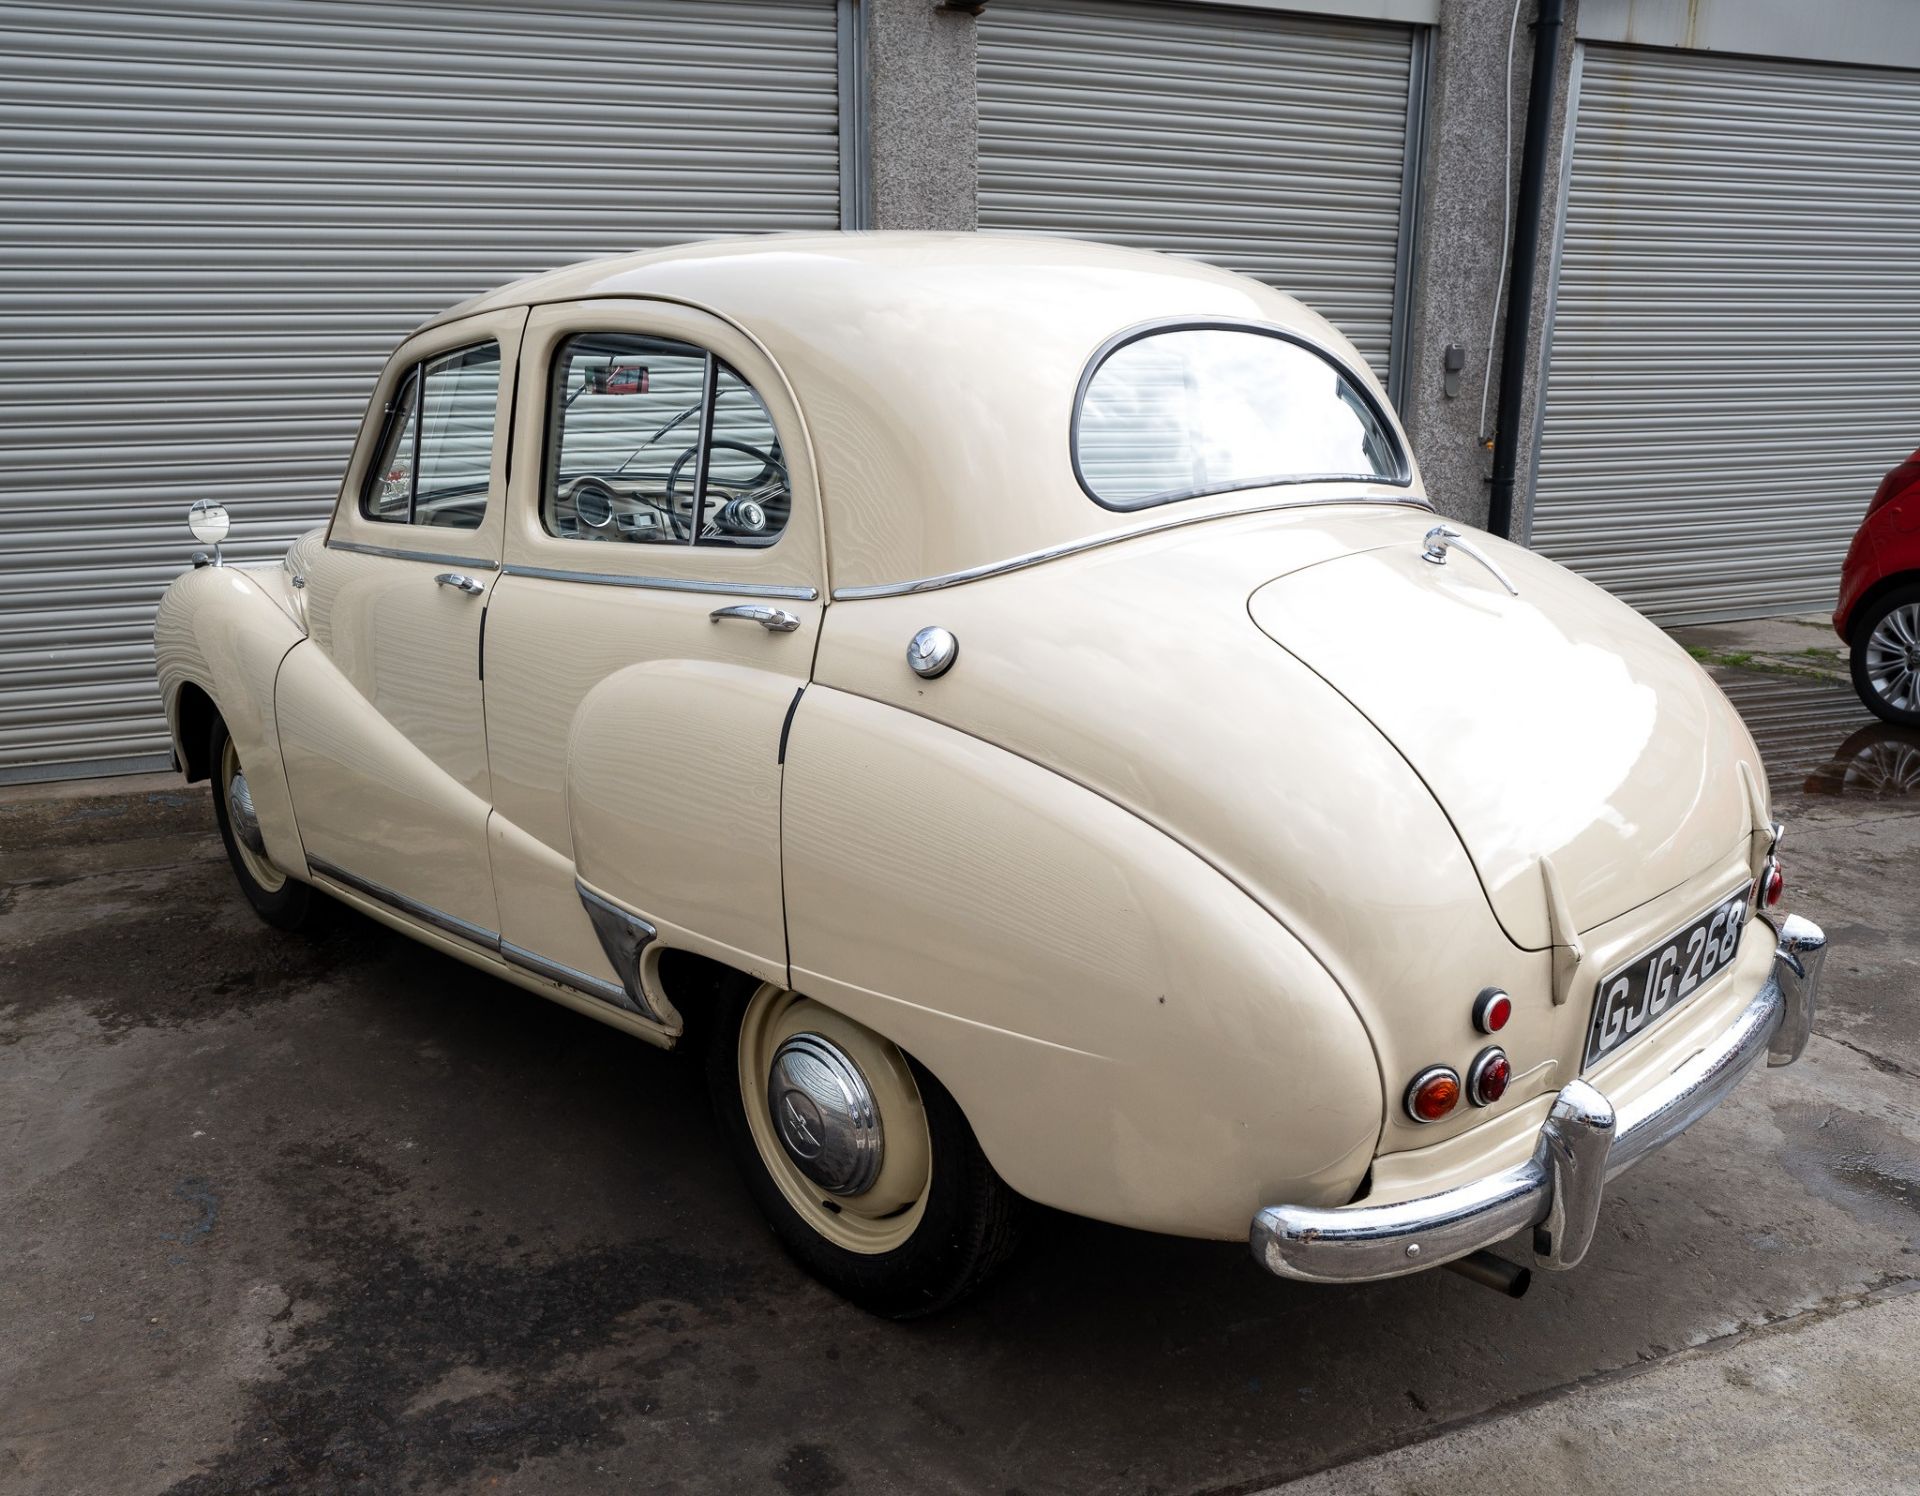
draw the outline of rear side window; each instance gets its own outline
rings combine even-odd
[[[763,548],[777,541],[791,513],[791,492],[781,444],[764,404],[742,376],[711,354],[691,344],[627,333],[589,333],[570,337],[559,347],[553,364],[543,525],[550,534],[583,541]]]
[[[363,492],[362,513],[379,522],[475,530],[483,521],[489,492],[501,368],[499,344],[489,342],[430,358],[408,370],[394,396],[378,451]]]
[[[1147,331],[1119,339],[1097,356],[1081,383],[1071,436],[1076,472],[1086,493],[1108,508],[1128,510],[1237,489],[1326,480],[1405,483],[1409,471],[1389,424],[1366,391],[1325,355],[1278,332],[1242,326],[1192,326]]]

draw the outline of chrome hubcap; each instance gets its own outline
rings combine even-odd
[[[236,772],[228,783],[227,796],[230,823],[235,837],[245,846],[257,855],[265,857],[266,849],[258,817],[244,773]]]
[[[858,1196],[871,1188],[879,1175],[883,1159],[883,1127],[871,1090],[857,1066],[843,1050],[819,1034],[808,1032],[786,1038],[773,1055],[768,1082],[768,1103],[782,1147],[798,1169],[827,1192],[843,1197]]]
[[[1920,603],[1910,603],[1892,610],[1878,624],[1869,638],[1865,654],[1866,670],[1875,691],[1893,707],[1912,711],[1920,701]]]

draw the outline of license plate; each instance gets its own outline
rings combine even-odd
[[[1610,974],[1598,984],[1582,1069],[1588,1069],[1681,1005],[1734,957],[1748,908],[1750,885],[1731,894],[1642,955]]]

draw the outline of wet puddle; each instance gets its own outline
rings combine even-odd
[[[1895,727],[1871,716],[1850,689],[1830,682],[1719,668],[1714,677],[1742,715],[1759,746],[1775,792],[1891,800],[1920,799],[1920,731]]]
[[[1790,1171],[1814,1193],[1859,1217],[1904,1232],[1920,1243],[1920,1162],[1914,1142],[1880,1121],[1837,1106],[1817,1107],[1799,1104],[1775,1108],[1787,1145],[1783,1158]]]

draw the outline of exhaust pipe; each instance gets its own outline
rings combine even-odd
[[[1474,1282],[1495,1290],[1513,1299],[1523,1298],[1531,1285],[1532,1270],[1515,1264],[1486,1250],[1478,1250],[1469,1255],[1446,1263],[1444,1267]]]

